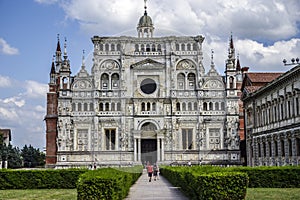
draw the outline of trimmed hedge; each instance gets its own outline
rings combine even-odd
[[[142,173],[142,168],[140,165],[139,167],[125,168],[104,168],[96,170],[90,171],[81,175],[80,176],[77,183],[77,200],[100,199],[108,199],[112,200],[117,199],[124,199],[128,195],[131,185],[135,183]]]
[[[208,200],[206,199],[233,200],[237,200],[244,199],[246,195],[247,186],[248,182],[248,177],[246,173],[236,172],[216,172],[211,169],[200,171],[195,170],[189,167],[164,167],[160,169],[163,176],[169,180],[171,184],[175,186],[180,187],[183,193],[191,199]]]
[[[51,169],[47,170],[0,170],[0,190],[9,189],[71,189],[76,188],[76,183],[78,179],[79,175],[87,171],[87,169],[60,169],[58,170]]]
[[[286,166],[282,167],[239,167],[236,169],[233,168],[232,170],[237,171],[244,172],[248,174],[249,178],[249,187],[252,188],[300,188],[300,167],[298,166]]]

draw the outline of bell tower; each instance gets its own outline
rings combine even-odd
[[[61,51],[59,37],[58,35],[58,39],[57,46],[55,56],[56,57],[56,61],[55,62],[53,57],[50,73],[50,81],[48,85],[49,86],[49,90],[47,94],[47,112],[45,117],[46,127],[46,165],[47,167],[51,167],[55,165],[57,161],[57,151],[56,140],[58,132],[57,131],[57,127],[58,115],[57,110],[58,104],[59,80],[59,75],[57,72],[61,65]],[[56,62],[56,67],[55,65]]]

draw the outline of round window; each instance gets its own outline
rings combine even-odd
[[[143,93],[147,94],[151,94],[152,93],[156,90],[157,86],[155,81],[153,79],[147,78],[148,79],[144,79],[141,83],[140,87]]]

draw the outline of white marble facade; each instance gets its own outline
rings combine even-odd
[[[204,163],[239,164],[240,160],[238,126],[239,126],[238,99],[236,85],[238,72],[235,65],[234,48],[229,48],[229,57],[226,62],[225,76],[221,76],[216,70],[212,59],[207,73],[202,63],[203,59],[202,43],[205,37],[201,36],[190,37],[186,36],[152,37],[152,35],[145,37],[139,30],[139,37],[104,37],[94,36],[92,40],[94,47],[92,72],[87,71],[83,62],[80,72],[74,76],[70,76],[70,70],[63,66],[64,61],[56,53],[56,68],[61,84],[58,97],[57,148],[57,167],[83,166],[94,165],[130,165],[141,164],[147,161],[163,164],[179,163],[184,164],[190,161],[194,164]],[[143,26],[143,31],[147,30]]]

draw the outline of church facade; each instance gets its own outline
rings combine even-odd
[[[202,45],[204,36],[179,36],[153,37],[154,27],[145,7],[145,13],[140,19],[137,27],[138,37],[121,36],[117,37],[106,37],[94,36],[92,40],[94,48],[93,57],[93,65],[90,73],[85,69],[84,56],[80,72],[72,76],[65,43],[63,52],[58,39],[55,59],[52,63],[50,75],[49,90],[47,94],[46,135],[46,166],[51,167],[71,167],[95,165],[100,166],[107,165],[111,166],[143,164],[148,161],[152,163],[156,162],[162,164],[184,164],[190,161],[194,164],[240,164],[239,135],[239,96],[237,86],[242,81],[240,68],[237,64],[232,38],[230,40],[228,57],[225,68],[225,76],[220,75],[215,68],[212,56],[208,72],[204,69]]]

